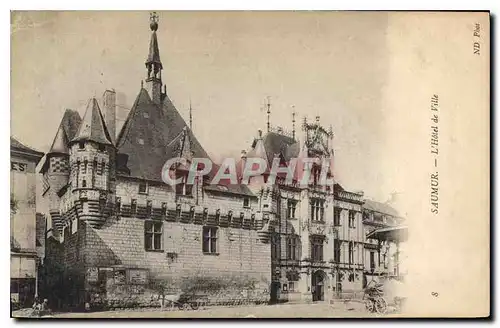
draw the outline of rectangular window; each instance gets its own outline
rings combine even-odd
[[[87,169],[88,161],[86,160],[84,160],[83,170],[82,174],[86,174],[87,173]]]
[[[287,240],[287,258],[290,260],[299,260],[299,252],[298,254],[299,248],[298,246],[299,242],[299,237],[297,236],[289,236]]]
[[[355,211],[351,210],[349,210],[349,227],[351,228],[355,228]]]
[[[290,281],[288,283],[288,291],[291,292],[295,292],[295,283],[296,282]]]
[[[162,251],[162,236],[163,230],[162,221],[145,221],[145,249],[148,251]]]
[[[166,216],[167,212],[167,204],[163,202],[161,206],[162,206],[161,209],[162,216]]]
[[[319,199],[311,199],[310,203],[311,207],[311,220],[313,221],[324,222],[324,210],[325,200]]]
[[[217,238],[218,228],[214,227],[203,227],[203,243],[202,247],[203,253],[208,254],[216,254],[217,252]]]
[[[148,184],[145,182],[139,184],[139,193],[142,194],[147,194],[148,192]]]
[[[295,219],[297,201],[292,199],[288,199],[287,204],[287,218],[290,219]]]
[[[339,263],[341,258],[341,241],[337,239],[335,239],[334,242],[334,262]]]
[[[354,262],[354,244],[353,242],[349,242],[349,249],[348,247],[349,253],[349,264],[353,264]]]
[[[84,142],[79,142],[79,149],[81,150],[85,149],[85,145]]]
[[[249,198],[244,198],[243,202],[243,206],[244,208],[248,208],[250,207],[250,203]]]
[[[323,247],[324,237],[320,236],[312,236],[311,239],[311,257],[312,261],[323,261]]]
[[[146,208],[148,216],[149,215],[153,214],[152,213],[152,202],[153,201],[149,200],[147,202]]]
[[[341,208],[336,207],[335,209],[334,207],[334,226],[340,226],[341,224]]]
[[[375,270],[375,252],[371,251],[373,252],[370,252],[370,270],[373,271]]]

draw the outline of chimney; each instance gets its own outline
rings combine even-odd
[[[113,143],[117,142],[116,141],[116,92],[113,90],[105,90],[103,97],[104,117],[107,128]]]

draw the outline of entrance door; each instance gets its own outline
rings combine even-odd
[[[311,281],[313,297],[313,301],[323,301],[324,299],[324,272],[320,270],[317,270],[312,276],[312,281]]]
[[[277,282],[272,282],[271,284],[270,303],[273,304],[277,303],[279,299],[279,294],[281,287],[281,285],[279,281]]]

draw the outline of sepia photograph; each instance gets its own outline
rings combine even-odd
[[[157,11],[10,11],[10,313],[13,318],[331,318],[490,317],[490,165],[490,12],[290,11]]]

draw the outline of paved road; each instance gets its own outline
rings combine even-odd
[[[335,305],[323,304],[290,304],[270,305],[227,307],[214,307],[201,310],[179,311],[141,310],[125,311],[127,310],[86,313],[66,313],[53,315],[53,317],[60,318],[164,318],[263,318],[322,318],[363,317],[380,317],[380,315],[372,314],[366,312],[362,304],[356,303],[346,304],[340,303]]]

